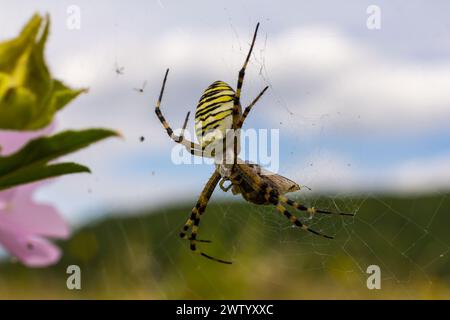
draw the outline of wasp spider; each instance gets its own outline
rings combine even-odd
[[[327,211],[312,207],[307,207],[286,197],[286,193],[299,190],[300,186],[289,179],[276,174],[268,174],[258,165],[244,162],[237,158],[239,151],[239,134],[234,134],[232,141],[232,148],[222,141],[224,151],[220,162],[216,162],[216,169],[206,184],[196,204],[181,231],[180,237],[190,241],[190,249],[206,258],[223,263],[230,264],[231,262],[215,258],[199,250],[197,246],[197,242],[211,242],[207,240],[199,240],[197,236],[201,219],[211,195],[218,184],[222,190],[226,192],[231,189],[234,194],[241,194],[245,200],[260,205],[272,205],[294,225],[316,235],[331,239],[333,238],[312,229],[300,221],[297,217],[287,210],[286,205],[311,215],[318,214],[333,214],[349,216],[354,215],[349,213],[338,213]],[[192,142],[184,138],[184,133],[189,117],[189,111],[186,117],[180,135],[176,136],[165,119],[160,109],[161,102],[169,70],[166,71],[155,112],[171,139],[181,144],[194,155],[206,157],[215,157],[214,151],[218,148],[208,148],[220,140],[226,140],[228,131],[239,132],[247,116],[252,108],[268,88],[264,89],[242,113],[240,98],[245,73],[254,45],[259,25],[258,22],[247,57],[239,73],[236,91],[223,81],[216,81],[207,88],[201,97],[196,109],[195,120],[195,128],[199,143]],[[230,150],[234,161],[227,161],[227,154]],[[229,182],[229,186],[224,186],[225,182]],[[206,151],[213,149],[212,153]]]

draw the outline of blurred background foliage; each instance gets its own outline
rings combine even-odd
[[[233,265],[218,264],[191,253],[186,242],[178,238],[178,230],[191,210],[190,205],[163,209],[152,212],[136,212],[134,216],[121,217],[119,212],[78,230],[69,241],[60,243],[65,255],[58,265],[45,269],[29,269],[16,263],[3,262],[0,267],[0,298],[90,298],[229,299],[303,299],[307,298],[346,299],[352,298],[389,299],[450,299],[450,262],[448,258],[450,198],[446,195],[416,197],[395,197],[339,198],[331,199],[334,204],[359,210],[355,218],[327,217],[315,217],[314,227],[336,236],[335,240],[323,239],[294,228],[271,207],[261,207],[241,202],[212,202],[205,213],[200,230],[201,238],[213,240],[212,244],[204,244],[200,247],[206,252],[221,258],[233,259]],[[82,290],[69,291],[66,286],[66,267],[73,264],[81,266]],[[366,267],[375,263],[381,267],[382,290],[367,290]],[[330,198],[324,197],[320,199],[305,199],[319,206],[330,206]],[[430,216],[425,212],[435,212]]]

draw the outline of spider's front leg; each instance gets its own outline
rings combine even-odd
[[[244,123],[246,118],[250,112],[252,108],[258,101],[268,88],[268,86],[266,86],[260,93],[252,102],[251,104],[246,107],[244,111],[237,124],[237,128],[240,129],[241,129]]]
[[[236,92],[234,99],[234,108],[233,112],[234,122],[235,126],[237,124],[238,108],[240,105],[240,98],[246,70],[256,39],[259,26],[259,22],[257,24],[249,51],[242,67],[239,72],[237,85]]]
[[[257,23],[250,48],[245,61],[242,67],[239,72],[236,90],[233,101],[233,108],[232,112],[233,120],[233,124],[232,128],[233,128],[235,134],[239,128],[239,123],[242,119],[240,97],[245,75],[245,72],[251,56],[256,39],[259,26],[259,23]],[[233,164],[237,164],[237,153],[238,146],[237,148],[238,143],[236,135],[234,135],[234,139],[233,143],[234,147],[234,155]]]
[[[191,154],[199,156],[203,156],[203,152],[200,145],[188,140],[184,136],[184,132],[187,126],[187,123],[189,118],[190,112],[187,113],[181,132],[180,136],[175,135],[172,129],[166,120],[161,111],[160,107],[169,71],[167,68],[164,78],[159,97],[155,107],[155,112],[158,118],[169,136],[174,142],[182,144]]]

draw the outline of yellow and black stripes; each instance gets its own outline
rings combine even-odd
[[[282,204],[278,203],[276,206],[276,209],[287,218],[288,218],[291,223],[300,228],[304,230],[312,233],[316,235],[324,237],[324,238],[333,239],[333,237],[319,232],[314,230],[310,228],[306,225],[301,222],[296,216],[291,214]]]
[[[253,106],[262,95],[267,88],[264,89],[252,103],[246,109],[243,116],[240,101],[240,97],[245,75],[245,71],[247,66],[255,43],[259,26],[259,22],[256,27],[250,48],[245,61],[239,73],[236,92],[226,83],[222,81],[217,81],[212,84],[206,89],[201,97],[197,106],[195,118],[195,124],[196,134],[200,142],[202,149],[205,149],[207,145],[214,141],[217,137],[216,132],[222,138],[226,136],[226,130],[231,129],[238,130],[242,126],[243,122]],[[238,137],[234,136],[234,163],[237,164]]]
[[[283,195],[280,195],[278,199],[279,199],[279,201],[283,202],[296,209],[301,211],[305,211],[309,213],[312,216],[317,213],[324,214],[335,215],[350,216],[354,216],[354,214],[350,213],[337,212],[333,212],[315,208],[313,207],[307,207],[290,199]]]
[[[229,143],[223,143],[223,163],[216,163],[216,170],[206,184],[180,233],[180,237],[189,241],[190,249],[195,253],[214,261],[227,264],[231,262],[215,258],[203,252],[197,247],[197,243],[212,241],[197,239],[201,219],[214,190],[218,184],[225,193],[232,188],[233,194],[242,194],[245,200],[260,205],[272,205],[294,225],[313,234],[332,239],[331,237],[312,229],[286,209],[290,207],[300,211],[308,212],[312,216],[317,213],[351,216],[354,214],[342,213],[336,213],[302,205],[284,196],[288,192],[301,189],[298,184],[284,177],[277,175],[270,177],[266,175],[260,170],[259,166],[239,163],[237,158],[238,154],[239,131],[252,108],[266,91],[267,87],[242,111],[240,98],[246,71],[255,43],[259,26],[259,22],[255,30],[249,51],[242,67],[239,72],[236,91],[223,81],[216,81],[205,90],[198,103],[195,116],[195,129],[199,144],[188,140],[183,136],[189,116],[188,112],[179,136],[175,135],[173,130],[161,112],[160,106],[169,70],[165,74],[160,94],[155,109],[155,113],[170,138],[181,144],[194,155],[205,157],[217,157],[216,144],[210,144],[228,137],[227,130],[234,129],[233,139],[233,162],[230,166],[227,161]],[[223,184],[227,181],[232,182],[228,187]]]
[[[233,129],[237,130],[238,129],[237,125],[240,119],[240,100],[241,92],[244,80],[245,74],[246,69],[256,40],[257,34],[259,27],[259,21],[256,26],[251,45],[245,61],[238,75],[238,80],[236,89],[236,93],[234,97],[233,106]]]
[[[200,221],[202,215],[205,211],[207,204],[216,186],[221,178],[220,173],[216,170],[213,174],[208,181],[201,194],[195,206],[191,211],[191,215],[184,225],[180,234],[180,238],[186,239],[190,241],[190,249],[195,253],[197,253],[204,257],[214,261],[226,264],[231,264],[231,262],[216,258],[213,257],[203,252],[198,249],[196,243],[201,242],[207,243],[212,241],[207,240],[203,240],[197,239],[198,229],[199,229]],[[188,238],[187,233],[190,227],[191,229],[191,234]]]
[[[285,196],[281,194],[273,187],[268,183],[259,175],[249,170],[246,165],[236,165],[237,170],[239,170],[242,179],[240,182],[240,186],[245,181],[254,191],[243,193],[243,196],[250,201],[257,203],[271,204],[276,206],[277,210],[289,219],[295,226],[312,233],[329,239],[333,239],[333,237],[329,236],[310,228],[304,224],[294,215],[289,212],[281,203],[285,203],[301,211],[306,211],[311,214],[317,213],[334,214],[334,213],[314,208],[309,208],[289,199]],[[335,214],[352,216],[354,214],[344,213],[337,213]],[[237,179],[233,179],[233,183],[238,183]]]
[[[235,93],[233,89],[229,85],[222,81],[216,81],[205,90],[198,103],[195,118],[195,122],[196,134],[202,147],[203,148],[212,141],[208,140],[205,140],[207,134],[217,129],[225,136],[226,130],[232,128],[232,121],[233,101]]]
[[[241,113],[242,113],[240,100],[241,92],[244,80],[245,75],[245,71],[247,67],[256,39],[259,26],[259,22],[258,22],[255,30],[250,48],[245,61],[238,75],[238,80],[235,95],[233,99],[232,118],[232,127],[235,131],[235,132],[239,129],[238,125],[242,118]],[[234,151],[233,156],[234,157],[233,162],[236,166],[237,162],[238,144],[238,138],[236,135],[234,136],[233,147]]]

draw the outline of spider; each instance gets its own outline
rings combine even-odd
[[[190,249],[204,257],[217,262],[228,264],[232,262],[216,258],[201,251],[197,246],[198,242],[209,243],[209,240],[201,240],[197,238],[201,218],[213,192],[217,185],[225,192],[231,189],[234,195],[241,194],[245,200],[258,205],[272,205],[295,226],[319,236],[331,239],[334,238],[312,229],[287,210],[286,206],[309,213],[312,217],[315,213],[324,214],[333,214],[347,216],[354,216],[350,213],[344,213],[332,212],[312,207],[307,207],[286,197],[286,193],[300,190],[300,186],[292,180],[274,173],[270,174],[258,165],[242,161],[238,158],[239,148],[239,133],[245,120],[252,108],[266,91],[267,85],[252,102],[242,111],[240,99],[245,73],[255,42],[259,26],[259,22],[256,27],[248,54],[242,67],[239,72],[236,91],[223,81],[217,81],[213,83],[205,90],[198,103],[195,116],[195,125],[196,133],[199,143],[188,141],[184,136],[190,113],[188,112],[179,136],[175,135],[162,113],[160,107],[169,69],[166,70],[158,100],[155,109],[156,114],[170,138],[177,143],[181,144],[193,155],[204,157],[216,157],[214,172],[206,184],[180,233],[180,237],[190,241]],[[236,132],[232,137],[232,145],[223,140],[230,140],[228,135],[229,131]],[[221,157],[217,156],[221,148],[216,147],[218,142],[222,142],[223,150]],[[230,182],[229,186],[225,186],[226,182]],[[231,154],[232,159],[227,157]]]

